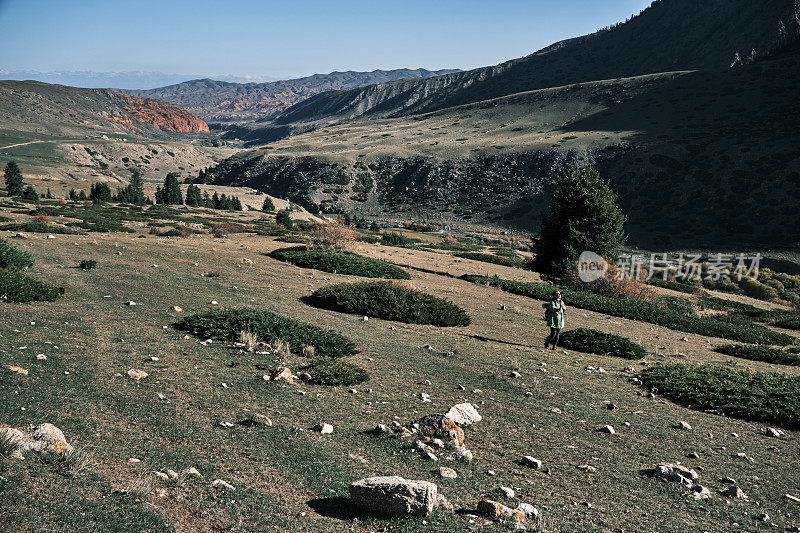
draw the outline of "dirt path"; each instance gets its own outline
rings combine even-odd
[[[31,141],[20,143],[0,147],[0,149],[5,149],[10,148],[27,145],[36,143],[51,142],[56,142],[54,141],[47,141],[39,140],[37,141]]]

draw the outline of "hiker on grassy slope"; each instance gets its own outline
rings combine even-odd
[[[564,327],[564,315],[567,308],[561,298],[561,292],[557,289],[553,294],[550,302],[545,304],[545,318],[550,329],[550,333],[545,341],[545,349],[552,343],[552,349],[555,349],[559,338],[561,329]]]

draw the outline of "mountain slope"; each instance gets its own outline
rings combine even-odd
[[[763,55],[781,41],[786,31],[796,32],[799,9],[795,0],[765,0],[759,3],[740,0],[659,0],[627,23],[593,34],[557,43],[531,55],[495,66],[419,80],[405,80],[382,85],[321,94],[300,102],[277,117],[275,122],[280,125],[351,120],[357,117],[393,117],[425,112],[541,88],[560,86],[580,82],[678,70],[719,68],[730,65],[736,54],[747,58],[754,49],[757,56]]]
[[[296,136],[228,158],[210,173],[219,184],[245,185],[292,200],[313,209],[355,211],[378,217],[420,218],[448,223],[487,223],[535,231],[555,177],[567,164],[594,162],[610,180],[628,217],[627,228],[636,244],[654,246],[797,246],[800,242],[800,221],[796,205],[800,198],[800,109],[796,104],[796,87],[800,80],[800,50],[795,48],[777,57],[738,67],[699,72],[680,72],[592,82],[551,89],[543,89],[409,117],[355,121]]]
[[[22,131],[74,135],[84,135],[90,130],[109,132],[125,132],[159,136],[165,133],[196,133],[209,131],[207,124],[192,114],[176,106],[153,100],[139,98],[106,89],[88,89],[34,82],[0,81],[0,121],[4,128],[12,128]]]
[[[377,70],[370,72],[333,72],[329,74],[317,74],[301,78],[264,83],[232,83],[208,79],[194,80],[151,90],[130,90],[125,92],[134,96],[164,100],[188,109],[209,121],[228,123],[254,120],[279,113],[297,102],[324,91],[341,90],[404,79],[424,78],[454,72],[454,70],[429,71],[425,69],[398,69],[394,70]]]

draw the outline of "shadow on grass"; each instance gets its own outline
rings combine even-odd
[[[310,500],[307,503],[311,509],[320,515],[331,518],[342,520],[352,520],[356,518],[369,516],[355,506],[349,498],[339,497],[330,497],[326,498],[318,498]]]

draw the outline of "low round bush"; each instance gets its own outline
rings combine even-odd
[[[457,252],[453,254],[456,258],[457,257],[510,267],[523,269],[527,268],[527,264],[523,259],[516,255],[512,256],[503,256],[477,252]]]
[[[200,337],[229,341],[236,340],[241,331],[247,331],[257,334],[260,341],[271,342],[278,339],[287,342],[293,351],[300,352],[305,345],[313,346],[317,356],[333,358],[350,356],[357,353],[355,345],[351,340],[335,331],[325,329],[266,311],[247,308],[228,310],[222,310],[188,316],[175,325],[178,329],[189,331]]]
[[[24,270],[33,266],[34,262],[33,256],[29,252],[22,250],[5,240],[0,239],[0,268],[15,271],[19,271]]]
[[[724,345],[713,348],[717,352],[739,358],[776,364],[783,364],[787,365],[800,366],[800,356],[783,350],[761,345]]]
[[[389,282],[360,282],[331,285],[317,290],[304,300],[311,305],[336,311],[415,324],[426,324],[445,327],[452,326],[468,326],[471,322],[470,318],[464,310],[454,304],[439,298]]]
[[[789,429],[800,429],[800,378],[776,372],[756,372],[719,365],[704,365],[672,364],[648,367],[642,370],[639,376],[644,386],[658,389],[659,393],[681,405],[689,405],[698,410],[720,409],[726,416],[773,424]]]
[[[39,301],[54,301],[60,297],[64,292],[64,288],[50,285],[43,282],[22,272],[0,269],[0,301],[19,303],[25,303]]]
[[[268,255],[273,258],[290,263],[303,268],[312,268],[326,272],[374,278],[399,279],[411,279],[410,274],[404,270],[387,262],[362,256],[346,251],[315,249],[309,249],[305,247],[293,247],[276,249]]]
[[[314,357],[308,366],[307,369],[311,376],[311,381],[316,384],[332,386],[352,386],[363,382],[369,380],[369,374],[362,368],[352,363],[341,359],[326,357]]]
[[[562,332],[559,341],[562,347],[582,352],[613,356],[628,359],[640,359],[646,356],[646,350],[640,345],[620,336],[585,328],[580,328]]]

